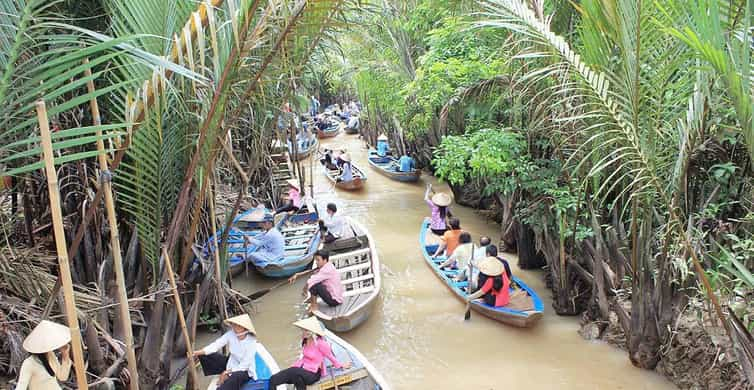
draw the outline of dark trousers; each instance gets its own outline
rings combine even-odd
[[[283,206],[279,208],[275,211],[276,214],[284,212],[295,211],[300,211],[298,210],[300,209],[292,204],[294,203],[289,201]]]
[[[218,375],[225,371],[227,363],[228,357],[218,353],[214,353],[212,354],[199,356],[200,363],[205,376]],[[249,376],[247,371],[235,371],[216,389],[221,390],[240,390],[243,385],[250,380],[254,379]]]
[[[330,293],[327,289],[323,282],[319,282],[311,287],[309,291],[312,296],[320,297],[328,306],[333,307],[339,305],[339,303],[333,299]]]
[[[431,230],[435,235],[439,236],[443,236],[447,229],[431,229]]]
[[[324,243],[328,244],[333,242],[338,239],[331,233],[327,232],[324,237]]]
[[[290,367],[275,374],[270,378],[269,389],[274,390],[278,385],[285,384],[293,384],[296,390],[305,390],[307,385],[315,384],[320,378],[319,370],[317,373],[313,373],[305,369],[298,367]]]

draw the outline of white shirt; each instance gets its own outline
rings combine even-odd
[[[456,248],[451,255],[448,260],[452,260],[456,261],[459,269],[463,269],[467,267],[469,262],[472,258],[472,253],[474,253],[474,263],[479,260],[474,252],[475,246],[473,243],[465,243],[467,244],[462,244],[457,247]]]
[[[226,365],[226,369],[232,371],[248,371],[249,377],[257,378],[256,374],[255,365],[256,348],[257,340],[252,334],[248,333],[243,340],[239,340],[235,333],[231,330],[226,333],[203,349],[204,354],[209,354],[219,352],[223,347],[227,345],[230,351],[230,355]]]
[[[324,224],[327,228],[329,233],[330,233],[336,238],[347,238],[354,237],[353,231],[350,226],[347,222],[345,218],[341,216],[336,213],[331,216],[328,212],[323,219]]]
[[[475,262],[482,259],[486,258],[487,256],[486,252],[487,246],[478,246],[474,252],[474,254]]]

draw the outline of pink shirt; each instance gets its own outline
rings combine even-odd
[[[302,197],[301,199],[300,192],[296,189],[291,187],[289,190],[288,194],[288,198],[292,201],[293,206],[294,206],[300,209],[303,204]]]
[[[307,290],[318,283],[322,282],[334,300],[339,303],[343,303],[343,288],[339,273],[332,263],[329,262],[311,276],[307,282]]]
[[[324,360],[326,358],[331,362],[334,367],[339,368],[343,367],[337,360],[332,352],[330,344],[322,337],[317,337],[314,343],[310,343],[303,347],[301,358],[292,365],[295,367],[300,367],[310,372],[315,373],[321,369],[321,376],[326,377],[326,368]]]

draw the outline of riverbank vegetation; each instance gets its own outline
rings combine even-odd
[[[494,0],[480,1],[386,0],[373,5],[380,10],[359,16],[359,29],[340,38],[343,55],[324,58],[318,64],[333,80],[329,88],[347,86],[366,106],[367,139],[385,131],[397,145],[404,144],[429,169],[452,185],[458,202],[485,209],[501,221],[501,239],[508,248],[518,250],[521,268],[544,268],[554,299],[553,308],[559,315],[582,315],[588,336],[609,338],[626,348],[631,362],[640,368],[657,368],[683,387],[744,388],[753,375],[751,331],[754,326],[754,267],[751,234],[754,229],[752,162],[754,155],[752,107],[751,2],[705,0],[619,1],[544,1]],[[692,371],[686,357],[703,354]]]
[[[186,372],[184,331],[191,334],[199,322],[214,323],[228,311],[239,312],[250,302],[227,283],[223,249],[216,258],[204,258],[195,246],[229,224],[239,208],[274,199],[278,184],[272,172],[275,139],[285,139],[275,124],[285,101],[302,113],[312,93],[325,105],[358,98],[363,104],[362,134],[372,145],[380,132],[431,172],[450,183],[459,203],[476,207],[500,222],[500,242],[519,255],[519,268],[543,268],[557,315],[581,315],[585,337],[607,339],[625,348],[634,366],[661,371],[681,387],[744,388],[754,383],[754,180],[754,130],[752,94],[752,2],[748,0],[451,0],[207,0],[203,1],[105,0],[0,0],[0,147],[2,248],[0,259],[0,374],[14,377],[24,355],[20,343],[39,318],[63,319],[64,298],[60,292],[47,178],[42,170],[39,122],[34,105],[43,100],[51,125],[77,314],[84,337],[90,383],[139,384],[142,389],[167,388]],[[188,327],[180,326],[172,300],[166,262],[175,270]],[[110,180],[116,195],[113,209],[106,206]],[[115,265],[122,261],[123,276],[117,278]],[[129,310],[117,310],[127,297]]]

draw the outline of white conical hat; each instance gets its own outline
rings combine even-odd
[[[225,320],[226,323],[233,324],[240,326],[246,329],[253,334],[256,335],[256,332],[254,326],[250,317],[248,314],[242,314]]]
[[[291,178],[287,180],[287,183],[291,186],[299,190],[301,189],[299,180]]]
[[[325,335],[325,331],[318,319],[314,316],[294,322],[293,325],[298,327],[302,329],[310,331],[318,335],[323,336]]]
[[[478,267],[481,273],[490,276],[496,276],[501,275],[504,271],[504,267],[501,261],[494,257],[489,256],[479,262]]]
[[[435,205],[443,207],[446,206],[450,205],[452,202],[452,198],[447,194],[442,192],[436,194],[432,196],[431,200]]]
[[[26,338],[23,343],[23,347],[27,352],[37,354],[44,353],[57,350],[67,344],[71,341],[71,332],[68,327],[51,321],[42,320],[32,331]]]
[[[344,153],[339,156],[340,159],[346,162],[350,162],[351,160],[351,158],[349,154],[348,153]]]
[[[380,140],[386,140],[384,141],[388,140],[388,138],[384,133],[380,135],[377,139]]]

